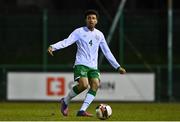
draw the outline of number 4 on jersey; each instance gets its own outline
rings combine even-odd
[[[89,41],[90,46],[92,46],[92,40]]]

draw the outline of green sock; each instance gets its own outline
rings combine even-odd
[[[91,89],[89,89],[88,93],[94,96],[96,96],[96,91],[94,91]]]
[[[86,97],[80,110],[81,111],[86,111],[86,110],[92,102],[94,100],[96,93],[96,91],[94,91],[91,89],[87,92]]]
[[[73,91],[77,94],[79,94],[80,93],[78,89],[78,85],[77,85],[73,87]]]
[[[64,102],[68,105],[71,99],[78,95],[80,93],[77,86],[78,85],[74,86],[68,94],[64,99]]]

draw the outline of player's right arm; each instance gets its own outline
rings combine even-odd
[[[104,36],[102,36],[102,40],[100,44],[100,47],[103,53],[112,66],[121,74],[125,74],[126,72],[126,70],[122,67],[120,65],[115,58],[109,48],[105,40]]]
[[[48,48],[48,52],[51,56],[55,56],[53,54],[53,49],[50,45]]]
[[[59,50],[60,49],[65,48],[74,43],[78,40],[78,37],[77,30],[73,31],[69,36],[69,37],[63,40],[49,46],[48,49],[48,53],[53,56],[53,51]]]

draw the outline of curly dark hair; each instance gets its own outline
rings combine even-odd
[[[93,9],[88,9],[90,10],[85,11],[84,15],[85,19],[88,15],[92,14],[96,15],[97,19],[99,19],[99,15],[98,11],[97,11]]]

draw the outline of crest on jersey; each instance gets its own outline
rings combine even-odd
[[[98,40],[101,38],[97,35],[95,35],[95,39]]]

